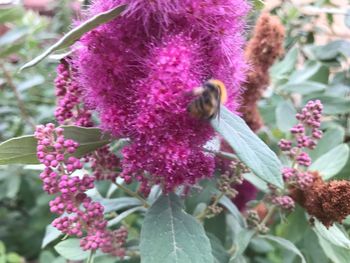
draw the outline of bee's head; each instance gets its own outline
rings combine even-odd
[[[227,101],[227,91],[225,85],[222,81],[215,79],[211,79],[209,80],[208,81],[208,82],[214,85],[220,90],[221,96],[220,102],[223,104]]]

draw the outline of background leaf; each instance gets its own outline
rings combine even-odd
[[[69,32],[62,38],[60,40],[50,47],[43,53],[29,62],[22,66],[20,69],[21,70],[34,66],[46,57],[55,51],[69,47],[82,37],[85,33],[90,31],[95,28],[114,19],[120,15],[125,9],[127,5],[121,5],[104,12],[103,12],[87,20]]]
[[[288,132],[297,122],[295,115],[297,113],[294,107],[291,102],[287,101],[281,101],[278,105],[276,109],[276,122],[277,126],[280,130],[284,132]]]
[[[349,146],[346,144],[341,144],[334,148],[330,151],[321,156],[315,161],[312,164],[309,169],[309,170],[314,171],[319,171],[323,179],[327,180],[339,173],[346,164],[349,158]]]

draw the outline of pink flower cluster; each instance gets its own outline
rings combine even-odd
[[[293,210],[295,206],[295,202],[294,201],[290,196],[285,195],[283,196],[274,196],[271,200],[272,203],[286,210]]]
[[[75,49],[73,61],[76,66],[79,83],[83,90],[83,97],[89,108],[95,109],[100,113],[101,126],[117,137],[129,138],[132,142],[123,150],[122,175],[127,183],[137,179],[141,184],[141,191],[146,195],[153,184],[161,184],[166,192],[174,190],[179,185],[187,186],[196,183],[199,179],[212,176],[214,168],[214,157],[203,152],[202,147],[214,134],[208,122],[191,117],[186,110],[187,106],[193,98],[189,95],[194,88],[211,78],[221,79],[226,85],[229,99],[226,106],[233,111],[237,109],[240,90],[246,68],[243,58],[242,46],[244,41],[242,34],[244,27],[244,18],[249,8],[246,0],[195,0],[173,1],[156,0],[152,1],[138,0],[129,0],[127,9],[124,15],[87,33],[74,48]],[[121,0],[96,0],[89,10],[89,16],[111,9],[125,2]]]
[[[70,64],[68,60],[62,59],[61,63],[57,66],[57,76],[55,80],[55,84],[57,101],[57,106],[55,112],[55,116],[59,124],[68,124],[73,123],[79,126],[89,127],[93,126],[91,119],[91,112],[81,105],[81,99],[82,94],[78,83],[73,79],[74,71]]]
[[[322,132],[320,129],[323,106],[319,100],[314,101],[309,101],[300,113],[296,114],[296,118],[300,122],[290,130],[294,137],[294,142],[288,140],[282,139],[279,144],[281,150],[287,154],[296,165],[284,168],[282,172],[284,178],[286,182],[294,184],[299,188],[304,189],[313,183],[313,175],[309,172],[301,169],[299,166],[307,168],[311,165],[312,161],[310,157],[305,150],[306,149],[313,150],[316,146],[318,141],[322,136]]]
[[[55,114],[56,119],[59,124],[83,126],[84,127],[90,127],[94,125],[91,118],[91,112],[87,110],[83,103],[82,94],[80,87],[74,78],[75,72],[74,66],[72,61],[68,59],[62,59],[57,68],[57,76],[55,81],[56,91],[56,95],[58,99]],[[89,162],[93,171],[93,175],[96,180],[115,180],[119,174],[116,169],[120,169],[120,161],[118,157],[109,150],[108,146],[105,146],[86,156],[86,162]]]
[[[123,257],[125,253],[124,245],[127,236],[127,232],[124,228],[110,232],[107,228],[107,221],[104,219],[103,206],[86,195],[86,191],[94,187],[94,177],[86,175],[82,177],[74,176],[73,173],[83,167],[82,163],[78,158],[71,156],[76,150],[79,144],[69,139],[65,139],[62,128],[56,128],[52,123],[45,126],[38,126],[34,135],[38,141],[37,152],[37,156],[40,162],[46,166],[45,170],[40,174],[43,184],[43,189],[50,194],[57,194],[57,197],[49,203],[51,212],[59,215],[60,217],[55,219],[52,224],[59,230],[68,235],[74,235],[81,238],[81,245],[84,250],[93,250],[100,249],[105,253],[109,253],[119,257]]]

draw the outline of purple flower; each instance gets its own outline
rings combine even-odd
[[[135,0],[124,1],[98,0],[92,6],[89,11],[90,16],[105,11],[123,3],[129,4],[124,15],[86,34],[75,47],[74,63],[77,67],[77,75],[84,94],[84,98],[89,107],[97,110],[100,114],[101,126],[117,137],[129,137],[132,143],[123,150],[124,158],[122,162],[123,171],[122,175],[127,183],[135,179],[141,182],[141,190],[147,194],[151,185],[161,183],[165,191],[172,191],[176,186],[194,184],[198,179],[211,176],[214,169],[213,157],[203,152],[202,147],[214,134],[209,123],[189,116],[186,109],[192,98],[191,91],[209,78],[215,78],[224,82],[228,92],[228,101],[225,106],[235,112],[239,105],[240,85],[244,79],[246,67],[243,58],[242,46],[243,42],[244,18],[249,8],[246,0],[229,0],[173,1],[157,0],[153,1]]]

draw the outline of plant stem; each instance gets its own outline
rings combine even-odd
[[[91,250],[90,255],[89,253],[89,258],[87,259],[87,263],[93,263],[94,261],[94,255],[96,251],[95,250]]]
[[[3,63],[0,63],[0,65],[7,83],[12,90],[14,94],[19,109],[22,117],[24,121],[26,121],[29,126],[34,130],[36,129],[36,126],[28,114],[26,109],[24,101],[22,100],[16,86],[13,81],[11,74],[8,72]]]
[[[208,212],[209,212],[209,208],[207,207],[203,210],[204,211],[195,217],[200,221],[201,221],[206,217]],[[211,203],[211,206],[216,206],[220,200],[225,194],[224,192],[220,192],[220,194],[216,196],[214,201],[212,205]]]
[[[215,151],[208,149],[204,149],[204,151],[211,153],[219,157],[220,157],[231,160],[236,160],[237,158],[234,154],[226,152],[220,151]]]
[[[114,183],[117,187],[121,189],[129,195],[136,198],[141,201],[141,202],[145,208],[149,208],[150,206],[147,202],[146,200],[136,193],[130,190],[126,187],[122,185],[117,183],[118,182],[114,182]]]

